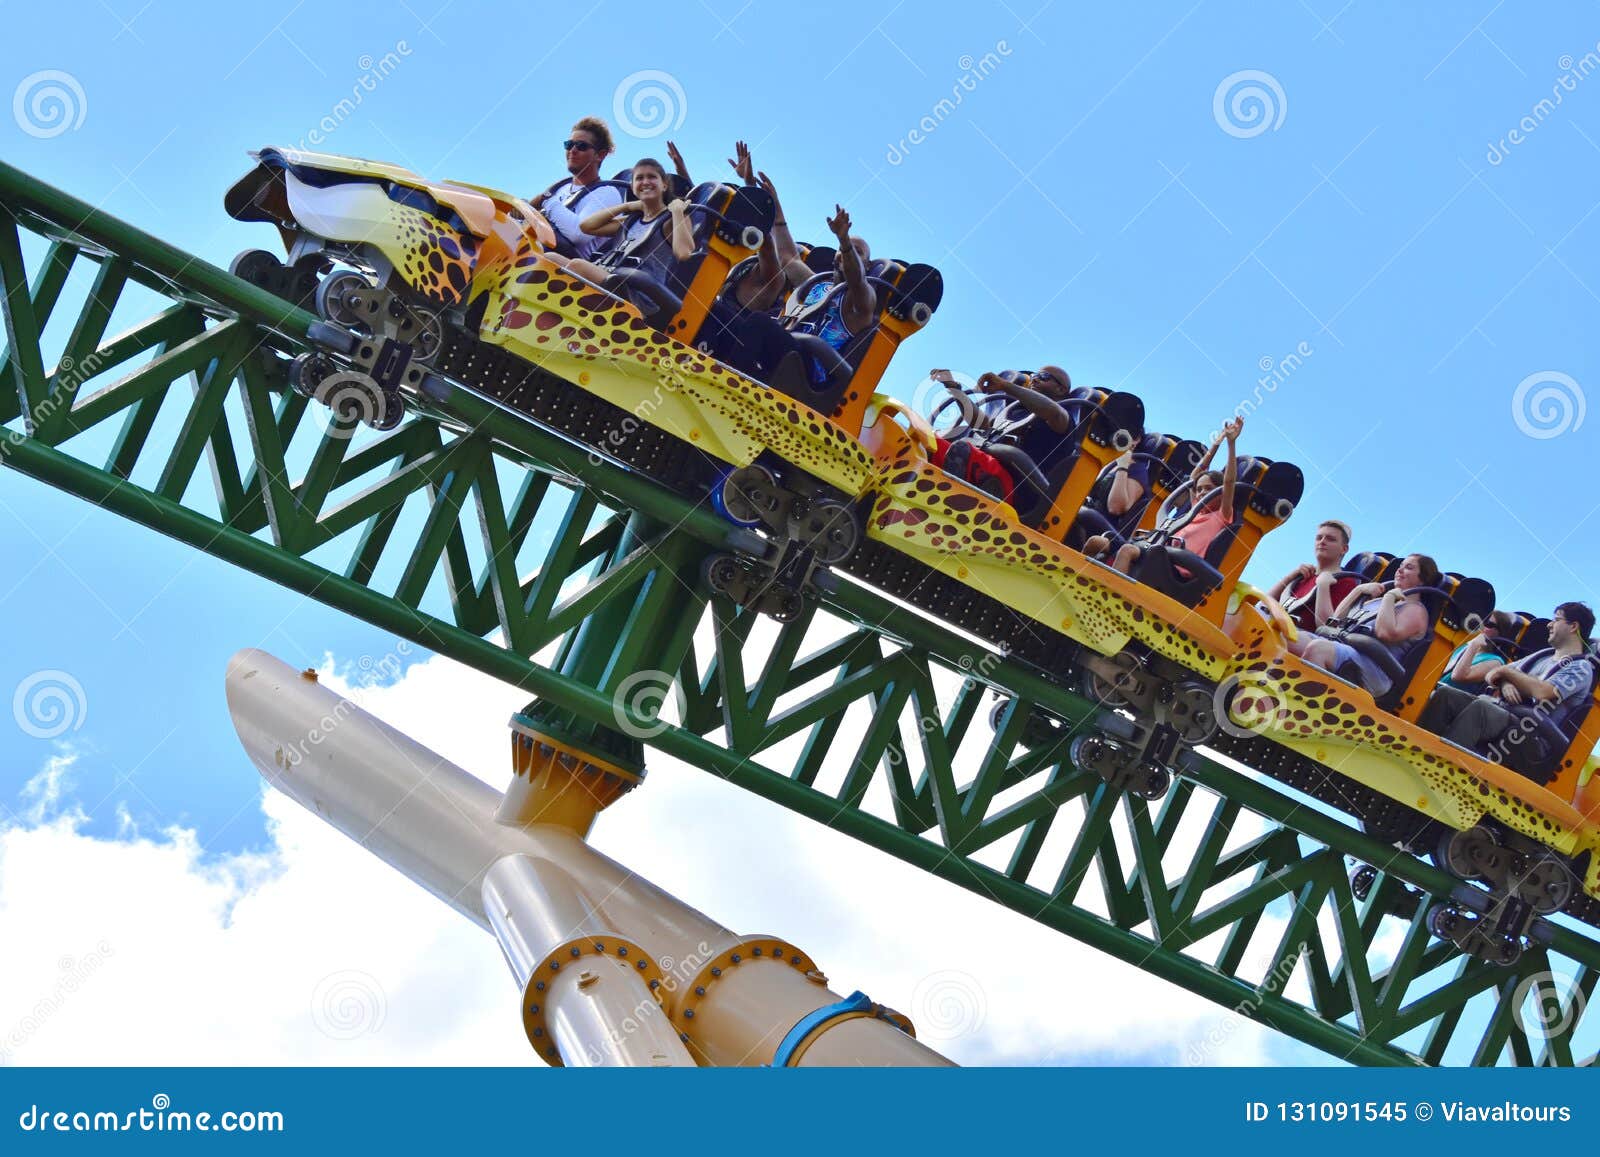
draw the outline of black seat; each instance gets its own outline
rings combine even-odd
[[[1506,640],[1509,661],[1517,661],[1549,646],[1549,619],[1518,611],[1511,613],[1513,626]]]

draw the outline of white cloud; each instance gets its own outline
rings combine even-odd
[[[204,856],[192,832],[181,828],[105,841],[84,834],[81,817],[69,809],[71,756],[53,759],[30,786],[29,810],[0,837],[0,1046],[11,1064],[198,1064],[536,1064],[522,1034],[514,986],[491,938],[287,798],[268,790],[262,802],[272,846],[261,855]],[[1209,1038],[1204,1063],[1262,1063],[1284,1049],[1254,1024],[983,899],[700,772],[653,755],[648,782],[599,819],[592,840],[602,850],[737,931],[778,933],[808,950],[842,993],[856,989],[914,1016],[927,1043],[964,1063],[1071,1063],[1085,1058],[1182,1063]],[[324,682],[479,776],[499,785],[507,776],[507,720],[525,695],[445,659],[415,663],[392,685],[352,688],[325,662]],[[242,753],[231,775],[252,774]]]

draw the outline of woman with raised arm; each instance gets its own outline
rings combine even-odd
[[[1236,443],[1244,424],[1242,416],[1227,422],[1191,476],[1192,499],[1180,518],[1192,511],[1197,511],[1167,543],[1129,542],[1119,546],[1113,564],[1117,570],[1131,575],[1143,556],[1148,550],[1184,551],[1208,561],[1207,554],[1214,542],[1235,520],[1235,493],[1238,473]],[[1224,441],[1228,447],[1225,469],[1218,471],[1208,468],[1217,448]],[[1182,579],[1191,577],[1190,571],[1175,560],[1172,568]],[[1214,502],[1209,497],[1220,488],[1220,493]]]
[[[1113,473],[1113,483],[1105,500],[1108,508],[1120,517],[1140,501],[1148,485],[1148,465],[1143,463],[1144,473],[1140,475],[1134,472],[1136,446],[1132,447],[1118,458]],[[1218,449],[1226,438],[1227,423],[1215,436],[1209,448],[1190,473],[1188,480],[1192,485],[1189,502],[1174,517],[1179,517],[1194,506],[1198,499],[1222,483],[1222,472],[1211,470],[1210,466]],[[1115,547],[1119,557],[1126,541],[1121,534],[1099,533],[1084,539],[1082,553],[1101,559]],[[1242,417],[1236,430],[1242,430]]]

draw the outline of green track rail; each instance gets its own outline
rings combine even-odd
[[[846,581],[796,622],[779,627],[708,596],[698,566],[734,533],[713,512],[461,389],[384,436],[353,430],[285,388],[287,358],[303,347],[312,316],[19,171],[0,163],[0,268],[7,341],[0,394],[0,463],[519,687],[583,725],[639,731],[653,747],[1218,1003],[1220,1034],[1233,1016],[1251,1018],[1344,1060],[1364,1064],[1594,1064],[1593,1046],[1578,1048],[1585,1009],[1600,977],[1600,941],[1591,927],[1559,924],[1512,969],[1487,966],[1428,936],[1426,909],[1462,885],[1261,777],[1197,757],[1159,805],[1118,793],[1070,762],[1067,740],[1081,726],[1111,722],[1095,704],[875,592]],[[623,694],[639,670],[659,670],[676,685],[678,722],[643,716]],[[1349,858],[1385,867],[1365,902],[1351,892]],[[119,303],[150,301],[137,322],[116,336],[106,332]],[[1063,992],[1058,1015],[1071,1018],[1074,1001],[1103,997]]]

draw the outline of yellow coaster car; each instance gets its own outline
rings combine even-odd
[[[1152,490],[1138,524],[1151,530],[1163,503],[1175,498],[1195,444],[1144,430],[1142,402],[1128,393],[1075,390],[1071,453],[1050,483],[1048,507],[1029,516],[935,465],[948,443],[925,418],[875,390],[899,344],[931,319],[943,288],[931,267],[887,260],[871,266],[881,316],[863,352],[829,388],[822,408],[736,372],[704,352],[700,339],[732,269],[752,255],[772,221],[772,204],[762,191],[707,183],[690,193],[696,252],[665,280],[623,275],[597,287],[547,259],[555,239],[549,223],[523,200],[474,184],[429,182],[398,166],[267,148],[226,197],[230,215],[279,227],[288,261],[254,250],[234,262],[238,275],[315,308],[322,319],[290,373],[293,388],[382,430],[400,422],[407,399],[469,388],[697,497],[706,491],[729,520],[761,529],[774,548],[765,555],[717,557],[707,569],[712,588],[781,619],[793,618],[817,568],[842,568],[1040,667],[1101,702],[1120,722],[1077,741],[1073,759],[1110,781],[1152,799],[1163,792],[1185,749],[1204,744],[1360,817],[1376,837],[1430,853],[1456,875],[1484,883],[1489,902],[1440,911],[1433,931],[1488,959],[1514,959],[1531,918],[1564,909],[1600,923],[1600,783],[1591,760],[1600,714],[1591,707],[1547,788],[1424,731],[1415,723],[1447,655],[1493,607],[1493,591],[1480,581],[1448,575],[1429,604],[1434,630],[1385,701],[1290,654],[1295,628],[1281,607],[1241,579],[1257,543],[1292,514],[1303,484],[1292,464],[1248,457],[1239,463],[1239,516],[1214,557],[1128,577],[1064,545],[1085,501],[1119,456],[1133,449],[1152,463]]]

